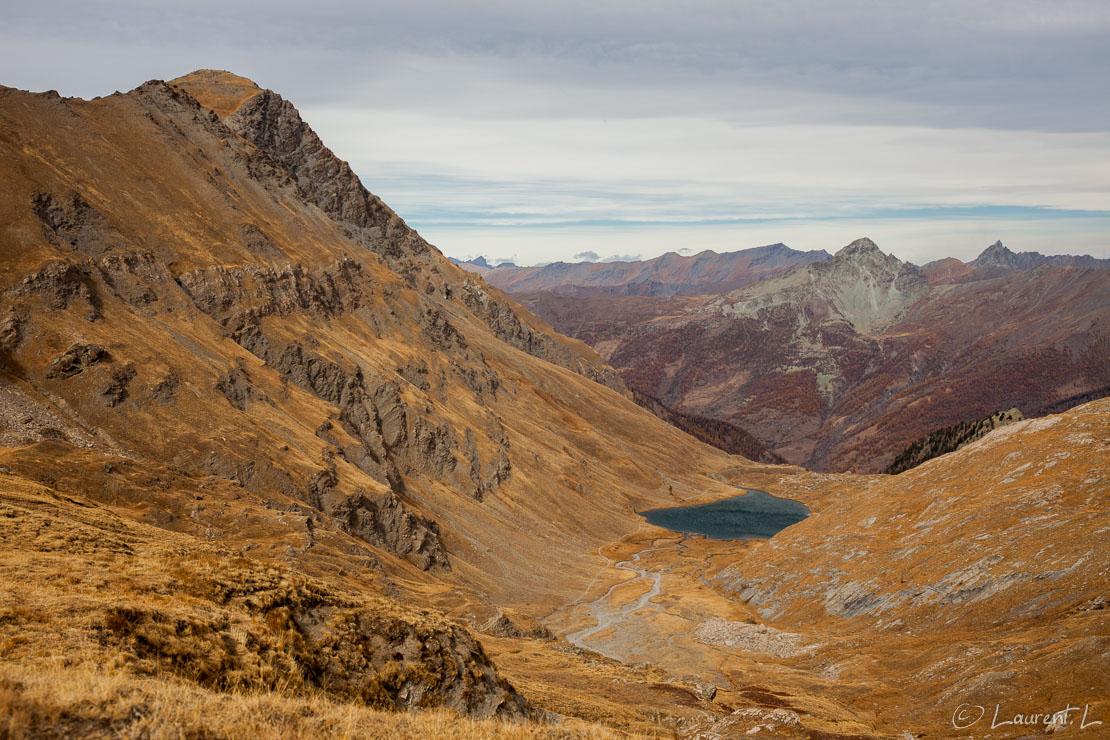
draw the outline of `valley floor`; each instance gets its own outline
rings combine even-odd
[[[136,736],[151,737],[699,737],[912,738],[1041,736],[1018,725],[957,732],[960,707],[1040,708],[1089,707],[1087,721],[1109,723],[1106,657],[1110,652],[1105,593],[1108,402],[1097,402],[1059,417],[1015,423],[962,450],[895,477],[818,475],[789,468],[740,466],[713,474],[725,486],[749,485],[806,502],[814,515],[767,541],[721,541],[674,533],[647,524],[590,554],[573,573],[551,571],[551,601],[494,606],[445,583],[421,594],[399,577],[402,601],[434,605],[438,613],[307,575],[292,558],[256,560],[234,549],[138,521],[123,498],[71,482],[55,484],[57,445],[0,451],[0,712],[0,737]],[[370,667],[380,635],[396,641],[389,655],[412,650],[411,633],[455,646],[469,687],[460,694],[440,677],[424,675],[406,658]],[[513,703],[510,685],[531,705],[530,715],[509,722],[467,719],[447,710],[383,711],[392,702],[446,701]],[[85,465],[118,466],[89,451]],[[366,633],[338,631],[347,623],[373,625]],[[165,478],[167,491],[192,480]],[[1089,724],[1084,737],[1098,737],[1099,725]],[[1079,732],[1077,714],[1063,730]]]

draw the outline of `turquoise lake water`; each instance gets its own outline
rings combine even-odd
[[[750,489],[747,494],[701,505],[665,508],[639,512],[651,524],[681,533],[700,534],[712,539],[758,539],[769,538],[786,527],[801,521],[808,516],[810,509],[800,502],[777,497],[760,490]]]

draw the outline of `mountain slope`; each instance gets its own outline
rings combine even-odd
[[[1034,705],[1051,709],[1088,704],[1092,719],[1107,720],[1105,655],[1109,649],[1104,569],[1110,550],[1106,513],[1110,487],[1110,400],[1100,400],[1059,415],[1011,423],[960,449],[894,477],[856,477],[850,480],[782,480],[800,496],[818,501],[819,512],[775,537],[774,546],[749,550],[720,572],[714,582],[768,625],[818,645],[807,661],[850,683],[850,675],[870,675],[875,682],[860,709],[872,704],[881,725],[939,737],[953,737],[953,721],[962,705],[971,709],[968,723],[986,706],[986,718],[968,731],[978,737],[989,730],[996,703],[1004,721]],[[1029,727],[998,725],[994,732],[1004,737],[1028,736]],[[1071,713],[1069,729],[1078,730],[1077,713]],[[882,709],[883,698],[897,696],[891,707]]]
[[[635,511],[691,495],[734,490],[706,475],[731,460],[637,407],[615,373],[586,344],[563,337],[479,279],[453,266],[356,180],[282,98],[232,74],[208,71],[91,101],[0,88],[0,433],[0,445],[23,450],[7,464],[21,476],[167,532],[241,552],[253,562],[430,608],[482,625],[506,609],[525,624],[578,593],[594,574],[588,554],[639,525]],[[133,484],[121,485],[117,473],[126,462]]]
[[[719,420],[673,411],[654,398],[633,389],[633,397],[636,403],[677,428],[706,443],[732,454],[740,455],[754,461],[775,464],[785,464],[783,460],[766,449],[762,444],[743,429]]]

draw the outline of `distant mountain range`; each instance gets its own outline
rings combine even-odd
[[[509,292],[550,291],[567,295],[644,295],[648,296],[689,295],[727,292],[764,278],[773,276],[800,265],[827,260],[830,255],[823,250],[800,252],[781,243],[726,253],[718,253],[708,250],[689,256],[669,252],[657,258],[641,261],[587,262],[572,263],[558,262],[540,266],[520,267],[507,263],[491,266],[482,256],[468,262],[451,260],[463,268],[480,274],[493,286]]]
[[[883,253],[870,239],[859,239],[827,260],[808,263],[715,297],[561,296],[553,292],[515,293],[515,297],[559,330],[589,342],[617,369],[630,387],[652,396],[674,410],[724,420],[744,428],[788,461],[820,470],[881,471],[902,448],[935,429],[987,416],[1000,408],[1018,407],[1026,414],[1110,384],[1110,260],[1013,252],[997,242],[969,264],[949,258],[918,267]]]
[[[826,261],[831,257],[826,250],[798,251],[779,243],[770,245],[723,253],[706,250],[695,255],[682,255],[673,251],[649,260],[600,262],[590,261],[571,263],[561,261],[537,266],[518,266],[510,261],[491,264],[483,255],[467,260],[449,258],[454,264],[480,275],[490,284],[507,292],[517,293],[547,291],[567,295],[640,295],[644,296],[697,295],[725,293],[804,264]],[[999,275],[1001,270],[1029,270],[1041,266],[1110,267],[1110,260],[1084,255],[1045,255],[1038,252],[1013,252],[998,240],[967,264],[955,258],[944,258],[923,265],[918,269],[930,284],[976,280]]]

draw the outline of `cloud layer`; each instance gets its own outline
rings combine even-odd
[[[866,232],[902,257],[970,256],[999,237],[1016,248],[1110,254],[1110,94],[1110,4],[1103,2],[799,2],[640,2],[604,0],[542,4],[511,2],[360,2],[239,4],[202,2],[44,2],[6,9],[0,35],[3,84],[90,97],[202,67],[229,68],[289,97],[337,154],[349,160],[366,184],[448,254],[510,253],[523,263],[571,258],[579,252],[657,254],[668,249],[733,249],[782,240],[795,247],[832,249]]]

